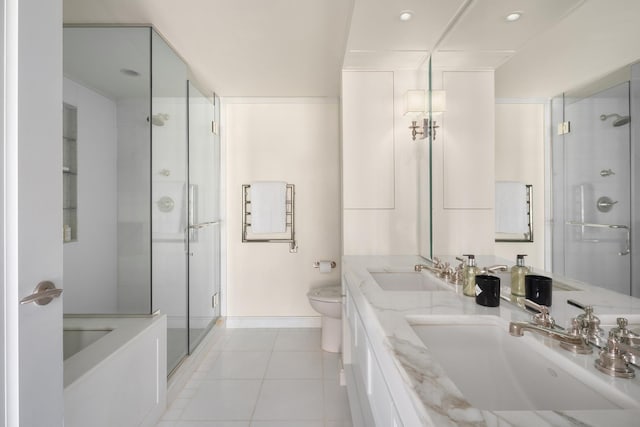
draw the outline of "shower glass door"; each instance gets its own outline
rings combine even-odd
[[[570,277],[625,294],[630,294],[631,282],[630,229],[631,220],[629,94],[629,83],[625,82],[585,97],[564,95],[564,121],[570,123],[570,129],[554,148],[554,155],[558,154],[554,161],[554,195],[561,194],[561,198],[554,198],[554,210],[563,209],[554,215],[556,220],[555,229],[563,228],[562,242],[554,248],[554,270]]]
[[[189,352],[193,351],[213,324],[220,313],[220,213],[219,205],[220,171],[220,141],[216,125],[216,104],[213,97],[204,95],[190,80],[188,84],[188,105],[189,205],[189,252],[188,263],[189,285]]]
[[[172,372],[188,352],[187,269],[187,208],[188,200],[187,181],[188,177],[187,136],[187,99],[186,94],[187,68],[185,64],[156,32],[152,30],[152,74],[153,78],[150,122],[152,135],[152,192],[151,216],[152,220],[152,292],[153,310],[159,310],[167,315],[167,373]]]

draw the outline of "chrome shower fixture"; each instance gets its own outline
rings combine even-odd
[[[630,116],[620,116],[619,114],[613,113],[611,114],[604,114],[600,115],[600,120],[604,121],[612,117],[616,117],[612,124],[615,128],[616,127],[622,126],[629,123],[630,121]]]
[[[153,125],[158,126],[164,126],[165,122],[165,121],[169,119],[169,115],[167,114],[159,113],[152,116],[152,120],[151,121]]]

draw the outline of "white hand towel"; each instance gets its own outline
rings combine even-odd
[[[527,196],[526,184],[518,182],[498,181],[495,185],[495,233],[508,233],[521,234],[528,233]]]
[[[251,183],[251,193],[250,197],[251,203],[251,231],[257,234],[282,233],[286,231],[286,195],[287,191],[285,182],[272,182],[265,181]]]

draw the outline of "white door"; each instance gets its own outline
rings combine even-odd
[[[6,372],[2,409],[6,425],[24,427],[63,426],[62,298],[55,298],[49,305],[19,304],[20,299],[28,296],[39,282],[47,280],[62,288],[62,152],[61,147],[62,121],[62,0],[3,0],[3,52],[5,59],[2,75],[4,83],[3,136],[4,153],[3,170],[5,178],[3,214],[5,251],[3,255],[4,289],[3,311],[5,320],[1,326],[5,335],[4,361]]]

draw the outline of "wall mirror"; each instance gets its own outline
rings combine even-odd
[[[433,70],[428,77],[434,89],[443,89],[443,74],[464,71],[495,71],[495,181],[529,183],[532,187],[534,242],[495,242],[494,251],[497,256],[515,260],[516,253],[528,253],[528,264],[565,276],[636,296],[640,295],[640,281],[633,279],[640,276],[640,256],[633,251],[634,241],[640,242],[637,228],[640,192],[634,183],[638,181],[637,147],[640,131],[633,113],[639,110],[640,84],[638,66],[633,66],[640,58],[640,46],[629,41],[640,37],[640,30],[635,22],[640,14],[640,5],[630,1],[603,2],[594,0],[524,1],[518,4],[519,18],[513,21],[506,19],[514,7],[512,2],[493,0],[461,1],[455,16],[434,47],[431,57]],[[434,230],[438,228],[438,214],[432,212]],[[442,125],[447,128],[446,113]],[[433,252],[439,253],[437,241]]]

